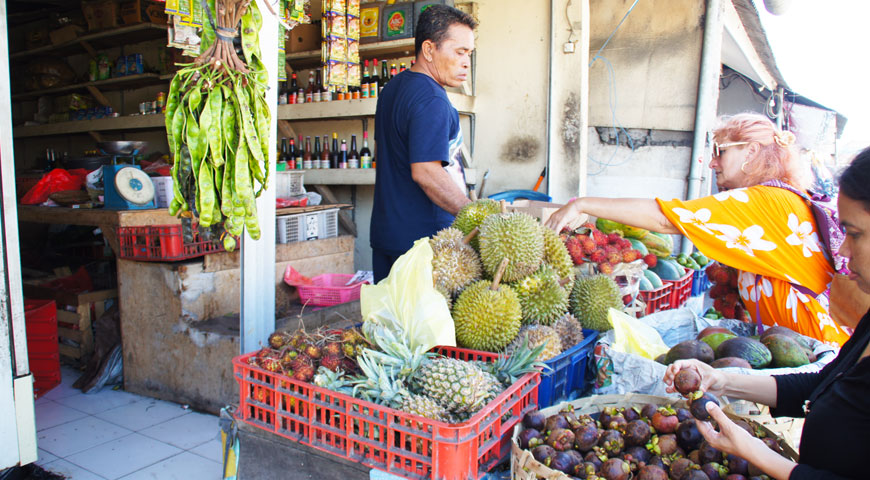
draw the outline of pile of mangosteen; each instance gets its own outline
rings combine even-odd
[[[696,394],[700,381],[698,377],[698,385],[688,391],[690,399],[689,409],[651,404],[629,407],[605,407],[597,415],[580,414],[569,404],[565,404],[559,412],[548,417],[537,411],[526,414],[522,421],[524,428],[518,436],[519,447],[530,451],[536,460],[549,468],[560,471],[573,478],[591,480],[753,480],[769,478],[743,458],[721,452],[707,443],[697,429],[695,418],[711,421],[705,406],[708,401],[718,402],[710,394]],[[762,430],[757,431],[745,420],[737,420],[738,425],[760,438],[771,448],[780,453],[782,449],[774,438],[766,437]]]

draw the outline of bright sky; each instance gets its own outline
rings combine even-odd
[[[870,29],[870,0],[793,0],[785,14],[778,16],[771,15],[765,8],[762,0],[754,0],[758,9],[778,66],[791,90],[846,116],[848,120],[840,145],[842,153],[862,149],[870,144],[870,64],[866,50],[870,43],[867,36]]]

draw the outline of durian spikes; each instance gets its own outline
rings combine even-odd
[[[466,245],[469,245],[473,238],[478,235],[479,231],[480,231],[479,227],[476,227],[470,231],[463,239],[463,243]]]
[[[509,262],[508,258],[504,258],[501,263],[493,279],[491,290],[496,291],[499,289],[499,285],[502,277],[506,269]]]

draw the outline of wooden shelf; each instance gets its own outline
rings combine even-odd
[[[154,73],[142,73],[144,74],[130,75],[91,82],[79,83],[56,88],[33,91],[29,92],[15,93],[11,95],[11,100],[24,100],[37,98],[44,95],[60,94],[77,91],[86,90],[90,87],[97,88],[101,90],[110,90],[133,89],[166,82],[161,75]]]
[[[365,43],[358,45],[361,59],[379,58],[381,57],[394,58],[402,56],[413,56],[414,52],[415,38],[394,40],[372,43]],[[286,55],[287,62],[297,66],[303,66],[319,64],[321,60],[321,49],[307,51],[290,53]]]
[[[82,44],[86,43],[96,49],[115,47],[121,44],[132,44],[144,41],[166,38],[167,26],[153,23],[143,23],[84,35],[77,38],[57,45],[48,45],[29,50],[11,53],[9,59],[16,60],[20,59],[25,60],[35,55],[45,54],[62,55],[76,52],[87,53]]]
[[[13,127],[13,138],[21,138],[91,132],[152,129],[165,128],[164,114],[153,114],[151,115],[138,115],[88,120],[70,121],[51,124]]]
[[[296,121],[367,117],[374,116],[378,99],[372,98],[367,99],[347,100],[326,102],[285,105],[278,106],[278,119]],[[474,97],[467,96],[459,93],[448,92],[448,97],[455,108],[462,114],[469,114],[474,113]]]
[[[375,185],[376,169],[314,169],[312,170],[304,170],[303,182],[306,186],[311,185]],[[472,168],[465,169],[466,182],[471,185],[477,184],[477,170]]]

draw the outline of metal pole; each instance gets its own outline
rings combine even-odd
[[[589,56],[590,42],[590,9],[589,0],[580,0],[581,16],[580,21],[581,25],[580,42],[578,54],[581,66],[580,79],[580,105],[579,158],[579,181],[578,192],[579,196],[587,195],[588,155],[589,111],[589,80],[590,60]]]

